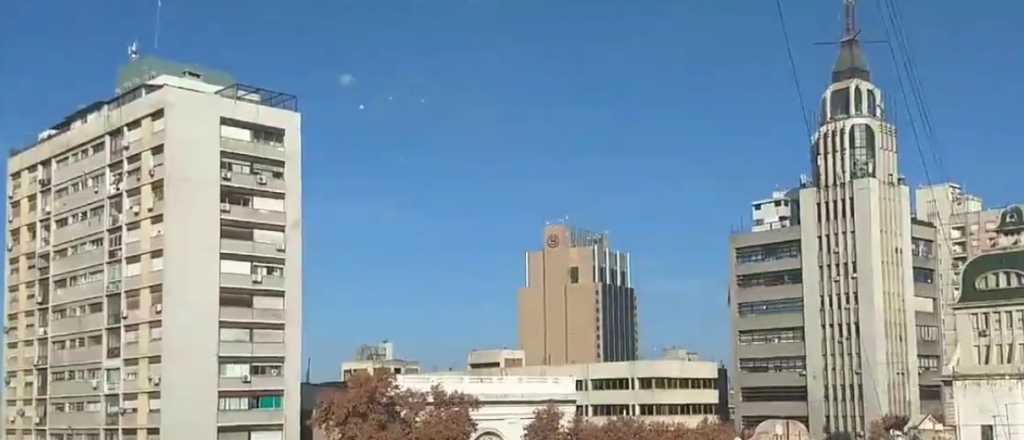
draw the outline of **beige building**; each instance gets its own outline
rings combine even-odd
[[[630,280],[630,254],[611,250],[608,235],[583,230],[562,223],[546,226],[544,233],[544,246],[542,250],[529,252],[526,258],[527,270],[526,286],[519,291],[519,326],[520,342],[526,354],[526,365],[552,365],[633,360],[637,358],[638,333],[636,296]]]
[[[681,423],[693,426],[705,420],[712,421],[728,419],[727,371],[714,362],[698,360],[692,353],[678,350],[667,350],[664,359],[617,362],[583,363],[547,366],[532,366],[513,368],[471,369],[468,374],[486,376],[570,377],[575,379],[576,414],[599,423],[620,416],[635,416],[647,421]]]
[[[525,352],[521,350],[497,349],[489,350],[473,350],[467,357],[467,364],[469,370],[493,368],[512,368],[524,366],[525,360]]]
[[[399,359],[395,355],[394,343],[386,340],[378,344],[363,345],[356,351],[355,359],[341,363],[341,378],[343,382],[348,380],[357,373],[366,373],[372,375],[386,373],[398,375],[411,374],[419,374],[421,370],[419,362]]]
[[[3,410],[5,439],[196,439],[243,440],[298,439],[300,360],[302,317],[301,145],[300,118],[293,96],[236,84],[228,75],[154,59],[136,59],[122,69],[117,96],[80,109],[40,135],[38,143],[13,154],[8,161],[10,215],[8,220]]]

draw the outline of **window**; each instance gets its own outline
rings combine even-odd
[[[254,296],[252,299],[252,307],[255,309],[269,309],[282,310],[284,307],[284,297],[264,296]]]
[[[701,378],[683,378],[661,377],[646,377],[638,379],[638,389],[717,389],[717,379]]]
[[[925,258],[934,258],[934,241],[917,238],[912,238],[912,255],[915,256]]]
[[[771,386],[769,387],[746,387],[741,389],[742,400],[748,402],[769,402],[774,401],[807,402],[807,388],[803,386]]]
[[[937,341],[939,333],[939,327],[935,326],[918,325],[917,328],[918,339],[922,341]]]
[[[804,342],[804,333],[802,328],[796,327],[794,328],[787,328],[739,331],[738,341],[740,345],[747,345],[777,343]]]
[[[764,262],[781,260],[800,257],[800,242],[797,240],[787,242],[756,246],[737,248],[735,252],[736,264],[742,264]]]
[[[925,268],[915,267],[913,269],[913,273],[914,283],[934,284],[934,270]]]
[[[631,407],[630,405],[591,405],[591,416],[603,417],[620,416],[629,416]]]
[[[252,342],[257,343],[284,343],[284,330],[262,329],[254,329],[252,332]]]
[[[750,316],[766,314],[791,313],[803,312],[802,302],[802,298],[788,298],[773,300],[747,302],[738,304],[737,308],[739,316]]]
[[[237,411],[258,409],[263,410],[280,410],[283,406],[283,396],[279,394],[274,395],[246,396],[219,397],[218,408],[221,411]]]
[[[833,91],[830,97],[830,114],[832,119],[834,119],[849,115],[850,101],[850,92],[849,88],[843,88]]]
[[[617,378],[613,379],[591,379],[591,390],[597,391],[608,390],[627,390],[631,389],[631,380],[627,378]]]
[[[994,440],[994,434],[993,425],[980,425],[980,436],[981,440]]]
[[[787,271],[782,271],[758,273],[737,276],[737,286],[741,288],[764,287],[798,284],[802,283],[802,274],[800,270],[789,270]]]
[[[571,266],[569,272],[569,276],[571,285],[572,284],[578,284],[579,282],[579,267],[577,266]]]
[[[246,376],[250,374],[250,366],[247,364],[220,364],[220,377],[229,378],[240,378]]]
[[[924,371],[938,371],[939,367],[939,356],[923,355],[918,355],[919,368]]]
[[[163,269],[163,252],[155,252],[150,255],[151,271],[159,271]]]
[[[268,364],[264,365],[252,365],[251,369],[253,377],[254,376],[277,377],[281,376],[282,366],[278,364]]]
[[[742,372],[782,372],[786,371],[790,372],[806,370],[806,366],[804,357],[773,357],[769,358],[741,358],[739,361],[739,367]]]
[[[852,162],[851,166],[854,178],[867,177],[873,177],[875,174],[875,136],[874,131],[868,124],[855,124],[850,131],[850,144],[852,151]]]

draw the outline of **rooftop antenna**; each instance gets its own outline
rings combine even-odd
[[[161,19],[162,0],[157,0],[157,4],[155,21],[154,40],[154,49],[157,49],[159,45],[160,17]]]
[[[134,61],[139,58],[139,54],[138,41],[134,40],[128,47],[128,53],[130,61]]]
[[[307,363],[305,375],[305,383],[311,383],[310,378],[311,356],[307,358]]]

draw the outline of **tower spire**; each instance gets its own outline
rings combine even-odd
[[[833,83],[854,78],[870,81],[870,73],[865,55],[858,38],[860,32],[856,20],[856,0],[843,0],[844,10],[844,34],[840,44],[840,53],[832,71]]]
[[[856,15],[856,0],[844,0],[844,29],[843,40],[852,39],[856,38],[859,31],[857,28]]]

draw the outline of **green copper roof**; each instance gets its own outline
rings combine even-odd
[[[962,288],[958,305],[974,303],[995,301],[999,302],[1014,301],[1024,302],[1024,250],[1005,252],[982,255],[971,260],[965,267],[962,274]]]

